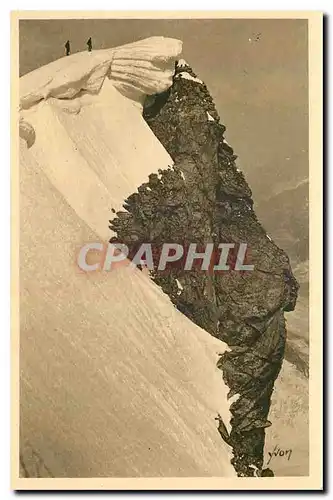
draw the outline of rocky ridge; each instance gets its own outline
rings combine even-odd
[[[232,268],[227,272],[211,273],[172,267],[168,272],[152,272],[152,278],[169,296],[176,307],[194,322],[229,345],[230,351],[222,354],[217,363],[230,390],[229,397],[234,399],[230,409],[232,415],[230,435],[221,435],[233,448],[232,463],[239,476],[266,475],[262,470],[265,428],[270,425],[268,418],[272,392],[284,358],[286,339],[284,312],[293,310],[297,299],[298,284],[292,273],[288,257],[271,239],[259,222],[253,209],[252,193],[236,163],[237,156],[224,137],[226,128],[221,122],[213,101],[205,85],[183,59],[176,64],[172,87],[166,91],[147,99],[144,111],[144,117],[154,133],[173,159],[174,165],[149,176],[148,182],[144,183],[124,202],[124,208],[111,223],[111,228],[118,236],[111,241],[122,241],[134,250],[141,242],[151,242],[156,249],[165,242],[178,242],[184,245],[194,242],[200,247],[208,243],[234,243],[236,248],[241,243],[248,243],[248,260],[254,265],[254,271],[240,272]]]

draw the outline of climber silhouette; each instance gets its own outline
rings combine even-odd
[[[65,42],[66,56],[69,56],[71,52],[71,43],[70,45],[69,40],[67,40],[66,44]]]
[[[69,56],[70,54],[70,42],[68,39],[65,45],[66,51],[66,56]]]
[[[91,37],[90,37],[87,42],[88,50],[90,53],[92,50],[92,41]]]

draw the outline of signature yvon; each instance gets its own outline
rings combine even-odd
[[[277,457],[283,457],[287,458],[288,462],[290,460],[292,453],[292,449],[282,449],[276,445],[275,446],[273,450],[273,451],[268,452],[269,458],[267,464],[267,465],[271,462],[272,458]]]

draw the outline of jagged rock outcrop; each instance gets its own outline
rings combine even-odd
[[[248,243],[248,261],[255,266],[253,271],[240,272],[233,269],[216,273],[197,270],[184,271],[182,266],[172,268],[167,272],[153,272],[152,277],[170,297],[177,308],[197,324],[229,345],[230,351],[221,355],[218,364],[230,389],[229,397],[236,397],[230,408],[232,430],[228,439],[234,451],[232,462],[239,476],[250,476],[262,470],[265,429],[269,424],[268,416],[273,388],[283,360],[286,340],[284,312],[293,310],[296,302],[298,285],[292,273],[288,257],[268,236],[255,215],[251,191],[242,173],[236,166],[236,156],[224,138],[225,126],[221,123],[212,99],[205,85],[185,62],[181,61],[176,66],[172,87],[162,94],[147,99],[144,116],[152,130],[173,159],[174,165],[149,176],[149,180],[127,199],[124,205],[126,212],[119,212],[110,225],[117,235],[117,241],[125,242],[134,251],[141,242],[152,242],[155,249],[168,241],[182,244],[197,243],[199,248],[207,243],[234,243],[236,249],[240,243]]]

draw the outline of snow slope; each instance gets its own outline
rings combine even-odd
[[[111,209],[120,210],[125,198],[136,190],[138,186],[147,180],[150,173],[172,164],[172,160],[141,116],[142,107],[137,103],[145,97],[144,91],[159,92],[171,85],[175,58],[181,49],[181,41],[155,37],[122,48],[82,53],[60,59],[21,78],[20,87],[21,118],[20,127],[21,138],[28,139],[29,153],[36,160],[55,187],[60,191],[79,216],[103,239],[108,240],[111,235],[108,222],[112,215]],[[109,70],[115,66],[115,54],[121,54],[129,59],[118,59],[122,64],[123,72],[119,77],[119,72]],[[125,98],[129,86],[135,94],[134,99]]]
[[[226,347],[193,324],[173,307],[168,298],[141,272],[123,268],[107,273],[82,273],[75,265],[75,255],[82,241],[93,241],[97,237],[76,214],[31,158],[28,151],[23,150],[21,172],[21,434],[23,449],[33,448],[54,476],[177,476],[232,475],[229,452],[217,431],[214,418],[219,411],[227,422],[229,415],[226,399],[227,389],[222,380],[221,372],[216,368],[217,354]]]
[[[33,144],[20,139],[20,356],[21,390],[20,434],[21,472],[23,476],[85,477],[174,476],[233,476],[230,449],[219,436],[215,419],[219,411],[227,425],[230,417],[227,389],[216,366],[217,354],[227,347],[193,324],[175,309],[167,296],[140,271],[123,268],[109,272],[83,273],[76,265],[77,252],[85,243],[111,237],[107,226],[112,207],[119,208],[124,198],[146,179],[148,174],[168,165],[170,158],[143,120],[137,102],[124,97],[106,77],[98,94],[88,92],[68,100],[51,97],[34,103],[23,112],[24,128],[35,133]],[[175,64],[172,50],[168,60],[164,53],[164,68]],[[31,87],[29,95],[39,95],[39,90]],[[29,81],[40,81],[35,71]]]

